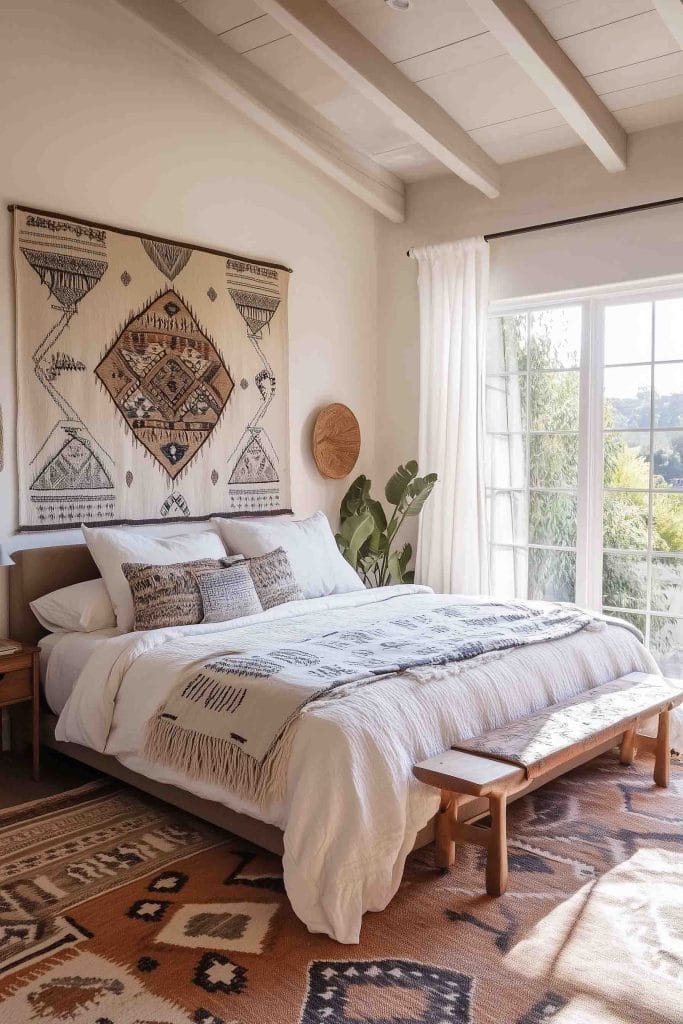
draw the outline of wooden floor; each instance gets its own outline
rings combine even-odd
[[[5,808],[60,793],[100,777],[100,773],[82,764],[46,748],[41,749],[41,777],[39,782],[32,781],[31,772],[31,753],[0,752],[0,808]]]

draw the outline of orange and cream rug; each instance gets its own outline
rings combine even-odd
[[[482,853],[476,848],[458,849],[457,867],[447,876],[433,871],[429,847],[411,856],[399,894],[382,914],[367,914],[359,946],[344,946],[306,931],[287,903],[278,859],[180,812],[112,782],[93,783],[59,797],[12,809],[0,815],[0,1024],[549,1024],[681,1024],[683,1020],[683,764],[674,764],[670,790],[654,788],[649,757],[628,768],[608,755],[512,805],[509,816],[511,882],[506,896],[496,900],[483,895]]]

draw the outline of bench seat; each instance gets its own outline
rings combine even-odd
[[[508,798],[528,786],[530,781],[553,777],[576,765],[578,758],[589,759],[592,752],[612,740],[621,742],[621,761],[629,764],[633,759],[637,727],[644,721],[658,714],[659,724],[656,746],[655,781],[658,786],[668,787],[670,764],[670,711],[683,701],[683,682],[645,673],[633,673],[582,693],[576,697],[474,738],[458,742],[454,747],[412,767],[414,775],[423,782],[441,790],[441,804],[436,827],[436,856],[438,866],[445,868],[453,864],[455,840],[474,842],[487,848],[486,888],[489,895],[502,895],[507,885],[506,807]],[[457,810],[464,796],[488,797],[491,828],[480,828],[458,821]]]

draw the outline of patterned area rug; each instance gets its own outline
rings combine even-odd
[[[113,782],[96,784],[0,815],[0,1023],[5,1024],[439,1024],[679,1024],[683,1021],[683,763],[674,764],[671,790],[654,788],[650,757],[629,768],[606,756],[512,805],[509,817],[511,866],[509,893],[497,900],[483,895],[482,853],[476,848],[459,848],[456,868],[446,876],[434,872],[429,847],[411,856],[400,891],[384,913],[366,915],[360,945],[352,948],[308,933],[292,912],[284,894],[279,859]]]

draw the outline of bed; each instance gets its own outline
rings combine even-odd
[[[43,644],[45,698],[53,705],[43,714],[42,737],[47,744],[275,852],[282,853],[287,892],[294,909],[311,931],[326,933],[341,942],[357,943],[364,912],[383,910],[399,886],[407,853],[429,841],[439,796],[412,778],[412,765],[447,747],[455,738],[473,735],[633,671],[658,672],[651,656],[628,629],[608,624],[561,639],[452,666],[431,667],[383,677],[338,699],[311,705],[296,726],[284,798],[265,808],[213,785],[151,762],[142,755],[143,729],[179,668],[238,640],[255,650],[272,633],[303,635],[327,623],[332,630],[352,615],[367,623],[441,601],[457,603],[458,598],[433,595],[427,588],[403,587],[295,602],[263,613],[263,623],[224,623],[231,629],[188,627],[158,633],[92,636],[84,644],[66,636]],[[10,635],[35,644],[44,633],[29,609],[30,601],[51,591],[99,575],[85,545],[17,550],[10,572]],[[484,809],[475,800],[461,810],[462,817],[473,817]],[[111,718],[102,710],[111,704]],[[59,728],[54,710],[61,712]]]

